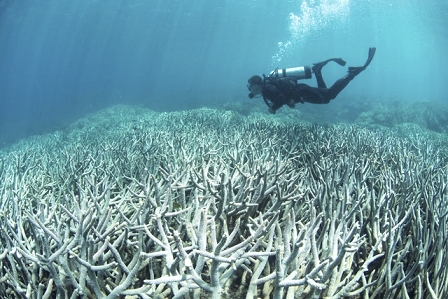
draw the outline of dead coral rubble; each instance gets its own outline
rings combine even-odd
[[[139,121],[118,130],[104,130],[99,134],[85,126],[79,131],[38,138],[2,155],[0,159],[0,297],[5,298],[199,298],[392,298],[444,298],[448,297],[447,246],[447,162],[427,140],[397,138],[387,134],[351,126],[332,126],[284,125],[264,119],[246,119],[232,113],[222,113],[212,109],[156,115]]]

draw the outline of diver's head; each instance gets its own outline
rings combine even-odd
[[[262,95],[262,92],[263,80],[260,76],[256,75],[254,75],[248,80],[248,84],[247,86],[250,92],[248,96],[250,97],[248,98],[253,98],[258,95]]]

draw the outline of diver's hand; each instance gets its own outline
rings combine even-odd
[[[270,108],[268,109],[271,114],[275,114],[276,113],[276,109],[275,111],[272,107],[268,107]]]

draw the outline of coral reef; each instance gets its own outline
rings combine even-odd
[[[284,123],[264,117],[243,117],[235,112],[207,109],[157,114],[127,107],[117,107],[75,124],[68,130],[24,141],[0,152],[0,298],[356,298],[444,298],[448,296],[447,243],[447,158],[431,141],[418,136],[406,138],[382,131],[349,125],[324,126]]]
[[[356,121],[356,123],[363,125],[379,125],[392,128],[408,123],[417,125],[424,129],[447,134],[448,132],[448,105],[443,102],[432,101],[416,102],[409,102],[396,100],[390,102],[384,101],[359,115]]]
[[[448,134],[448,105],[442,101],[412,101],[386,98],[380,99],[361,96],[345,96],[334,100],[327,105],[297,104],[294,110],[285,106],[278,110],[276,115],[271,115],[271,118],[278,118],[284,121],[290,120],[295,123],[303,122],[323,124],[354,123],[364,127],[383,128],[390,130],[394,130],[403,131],[405,126],[419,126],[422,131],[427,131]],[[244,115],[250,115],[256,113],[268,113],[267,106],[261,101],[246,100],[242,101],[236,98],[223,102],[217,101],[214,106],[219,109],[227,109],[232,110]],[[412,128],[408,133],[415,131]]]

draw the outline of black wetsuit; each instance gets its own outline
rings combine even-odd
[[[307,102],[315,104],[326,104],[336,97],[356,75],[351,73],[348,74],[334,83],[330,88],[327,88],[323,79],[320,71],[314,74],[315,76],[319,87],[312,87],[306,84],[298,83],[293,77],[289,78],[277,78],[267,77],[263,86],[262,94],[266,103],[274,112],[284,105],[290,105],[294,103],[302,103]]]
[[[293,108],[295,103],[302,103],[307,102],[317,104],[327,104],[339,94],[347,85],[347,84],[361,72],[366,69],[372,60],[376,51],[376,47],[370,47],[368,57],[366,62],[363,66],[357,67],[348,67],[348,74],[338,80],[328,89],[322,77],[321,69],[329,62],[333,61],[344,67],[346,63],[342,58],[333,58],[314,64],[312,69],[316,78],[318,87],[312,87],[306,84],[301,83],[297,83],[297,78],[292,77],[288,78],[266,77],[263,82],[262,95],[265,102],[270,108],[270,112],[274,113],[281,107],[286,104]]]

